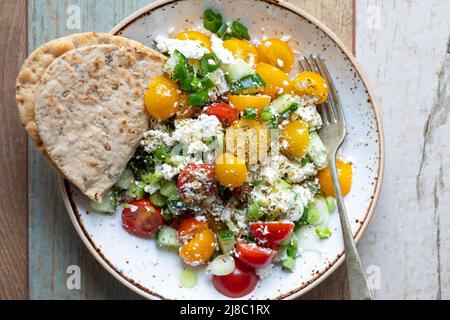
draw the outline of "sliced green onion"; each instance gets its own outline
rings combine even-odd
[[[196,77],[193,77],[192,81],[191,79],[191,89],[193,92],[198,91],[200,84],[200,78]]]
[[[207,272],[217,276],[225,276],[231,274],[235,269],[235,259],[228,255],[219,255],[210,263],[206,270]]]
[[[208,77],[205,77],[200,80],[200,89],[210,89],[216,86],[213,80]]]
[[[183,270],[179,277],[179,280],[182,287],[190,289],[195,287],[197,283],[197,274],[195,271],[187,269],[186,269],[184,270]]]
[[[288,256],[283,260],[282,265],[284,267],[287,269],[292,271],[295,267],[296,259],[294,259]]]
[[[224,21],[221,26],[218,30],[217,33],[216,33],[219,38],[223,38],[226,34],[225,34],[228,28],[228,26]]]
[[[162,194],[158,192],[153,194],[152,194],[149,199],[151,202],[151,203],[160,208],[166,206],[167,204],[167,198],[162,195]]]
[[[316,234],[321,238],[319,239],[327,239],[331,237],[332,236],[332,232],[326,227],[322,227],[318,226],[320,227],[316,227],[315,232],[316,230]]]
[[[212,10],[213,9],[208,9],[204,11],[203,18],[203,23],[205,28],[213,33],[217,33],[223,24],[223,19],[221,14]]]
[[[237,38],[230,34],[226,34],[223,36],[223,40],[230,40],[235,39]]]
[[[287,250],[287,255],[292,258],[295,259],[297,258],[298,245],[298,241],[297,237],[295,233],[293,233],[290,238],[290,242],[288,247]]]
[[[245,108],[244,111],[243,118],[248,119],[256,119],[258,114],[256,110],[257,109],[251,108]]]
[[[303,167],[312,162],[311,158],[307,155],[303,157],[300,162],[302,167]]]
[[[160,190],[160,193],[164,196],[168,198],[172,197],[173,196],[177,196],[178,194],[178,190],[175,182],[173,181],[167,181],[167,182],[163,184]]]
[[[178,61],[174,68],[173,73],[173,77],[172,75],[173,80],[177,81],[181,84],[180,85],[181,90],[185,91],[189,91],[191,86],[192,76],[189,66],[188,60],[183,54],[176,50],[175,50],[173,54],[174,55],[175,53],[178,57]]]
[[[199,69],[201,74],[205,75],[208,73],[214,72],[215,71],[221,67],[221,62],[217,57],[215,54],[211,53],[207,54],[206,54],[201,58],[200,63]]]
[[[189,100],[190,105],[203,106],[208,100],[208,90],[200,90],[202,91],[195,92],[191,94],[190,93]]]
[[[232,35],[237,38],[240,39],[250,40],[249,31],[248,33],[248,28],[240,22],[238,21],[234,21],[231,25],[231,27]]]

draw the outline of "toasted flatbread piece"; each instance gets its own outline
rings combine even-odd
[[[51,159],[64,176],[90,198],[95,201],[102,201],[102,195],[116,183],[135,151],[144,132],[148,129],[149,117],[145,109],[144,96],[147,85],[150,79],[162,73],[162,68],[166,58],[153,50],[144,47],[138,48],[130,46],[104,45],[96,45],[68,51],[57,59],[48,67],[35,91],[34,107],[36,123],[46,151]]]
[[[39,149],[43,151],[41,139],[35,122],[34,93],[43,75],[50,64],[56,59],[67,52],[75,49],[94,45],[107,44],[114,44],[118,46],[132,47],[139,49],[145,47],[141,43],[126,38],[104,33],[96,33],[91,32],[85,33],[75,34],[51,41],[41,46],[26,59],[17,78],[16,87],[16,102],[22,122],[29,134],[36,143]]]

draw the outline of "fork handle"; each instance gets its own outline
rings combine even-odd
[[[329,165],[330,165],[334,188],[335,189],[337,205],[343,233],[344,244],[346,257],[346,262],[348,273],[350,297],[351,300],[372,300],[373,298],[363,266],[354,241],[350,224],[348,218],[340,186],[336,164],[336,152],[330,158]]]

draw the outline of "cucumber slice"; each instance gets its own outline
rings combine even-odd
[[[257,74],[253,74],[245,77],[237,81],[231,85],[230,90],[232,94],[254,94],[259,93],[265,86],[266,88],[266,84],[262,78]]]
[[[161,247],[169,249],[177,249],[182,246],[181,245],[178,240],[178,231],[168,226],[164,225],[163,225],[159,231],[156,238],[157,243],[159,247]]]
[[[298,100],[291,95],[289,94],[284,94],[279,97],[275,100],[269,105],[270,111],[274,114],[278,115],[283,116],[290,114],[298,109],[300,105],[299,104]]]
[[[330,196],[329,196],[325,199],[326,201],[326,203],[330,214],[333,213],[336,208],[336,199],[334,197]]]
[[[164,196],[159,192],[152,194],[149,199],[151,202],[151,203],[160,208],[161,208],[167,205],[167,198]]]
[[[255,74],[255,72],[252,67],[243,60],[238,58],[235,64],[226,64],[221,67],[224,71],[229,82],[234,82],[240,80],[245,77],[250,75]]]
[[[197,274],[194,270],[184,269],[186,270],[183,270],[179,277],[180,285],[184,288],[190,289],[194,288],[197,284],[198,279]]]
[[[134,182],[134,175],[131,169],[130,168],[126,168],[122,174],[120,178],[116,184],[117,187],[123,190],[128,190],[132,182]]]
[[[226,231],[221,231],[217,233],[219,245],[221,249],[224,254],[228,254],[234,247],[236,243],[236,240],[232,231],[230,230],[224,230]]]
[[[115,213],[117,206],[117,200],[114,192],[110,190],[103,197],[103,199],[101,203],[96,203],[98,202],[91,201],[90,204],[91,209],[97,212],[104,213]]]
[[[313,206],[309,208],[306,220],[308,224],[316,226],[326,226],[328,223],[330,216],[330,215],[326,201],[323,197],[317,197]]]
[[[164,196],[168,198],[173,197],[171,196],[176,196],[178,195],[178,191],[176,183],[173,181],[166,181],[162,186],[160,190],[160,193]]]
[[[327,151],[320,137],[317,133],[318,132],[311,132],[310,135],[310,142],[308,148],[308,155],[315,165],[321,169],[325,168],[327,165]]]

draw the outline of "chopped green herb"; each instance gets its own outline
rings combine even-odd
[[[221,26],[218,30],[217,33],[216,33],[219,38],[224,38],[225,35],[226,37],[226,32],[228,28],[228,26],[224,21]]]
[[[201,58],[200,63],[199,70],[201,74],[205,75],[207,74],[215,71],[221,67],[221,62],[217,57],[215,54],[211,53],[207,54],[206,54]]]
[[[240,39],[250,40],[249,32],[248,31],[247,27],[240,22],[238,21],[234,21],[231,25],[231,27],[232,35],[237,38]]]
[[[307,155],[303,157],[300,162],[302,167],[303,167],[312,162],[311,158]]]
[[[213,33],[218,33],[218,32],[221,28],[223,24],[223,18],[221,14],[211,9],[204,10],[203,19],[204,28]]]
[[[257,186],[264,184],[266,181],[263,179],[259,178],[259,179],[252,180],[251,183],[252,185]]]
[[[155,152],[155,154],[154,154],[157,159],[161,161],[166,161],[169,156],[170,152],[171,152],[171,148],[167,147],[159,147]]]
[[[191,94],[190,93],[189,100],[190,105],[201,106],[202,106],[207,102],[209,97],[208,94],[208,90],[200,90],[202,91],[195,92]]]

